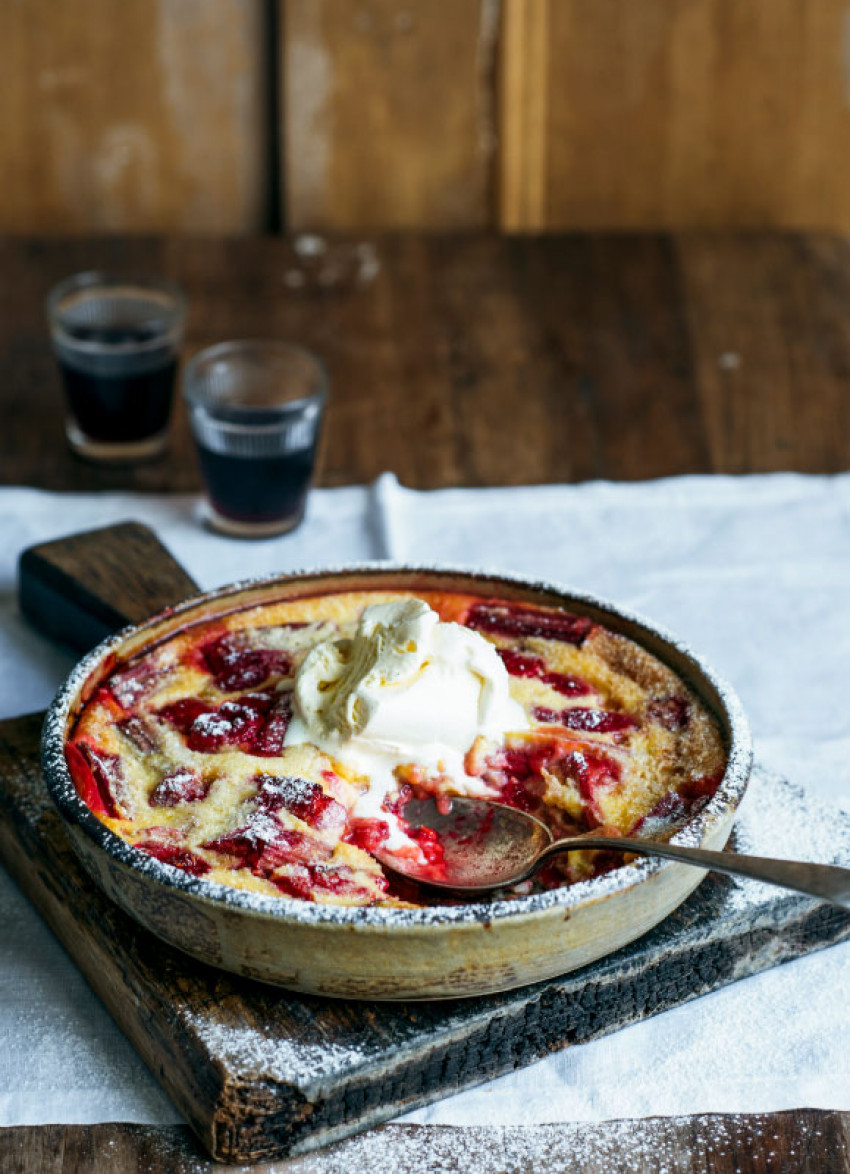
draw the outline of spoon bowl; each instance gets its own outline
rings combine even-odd
[[[535,817],[505,805],[456,797],[449,800],[412,800],[404,806],[404,818],[411,827],[433,829],[442,851],[442,860],[436,865],[423,861],[400,860],[390,854],[374,853],[381,863],[410,879],[434,888],[471,894],[487,892],[514,884],[524,877],[553,840],[550,830]]]
[[[462,797],[410,801],[404,808],[404,819],[412,829],[431,828],[443,854],[439,862],[409,861],[379,850],[373,853],[383,866],[411,881],[458,896],[474,897],[496,892],[527,880],[556,855],[573,850],[605,849],[669,859],[711,871],[747,877],[801,892],[850,910],[850,869],[829,865],[740,855],[725,851],[709,851],[635,837],[606,836],[592,832],[556,841],[543,822],[528,813],[501,804]]]

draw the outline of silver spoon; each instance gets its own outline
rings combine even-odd
[[[664,858],[727,874],[743,876],[801,892],[850,910],[850,868],[741,855],[679,846],[658,841],[588,834],[557,840],[543,823],[530,814],[496,803],[453,796],[450,809],[442,814],[432,799],[410,801],[404,808],[404,818],[411,827],[433,828],[444,851],[444,870],[400,859],[379,849],[373,852],[382,865],[400,875],[430,887],[463,896],[483,895],[527,880],[556,855],[569,850],[608,849]]]

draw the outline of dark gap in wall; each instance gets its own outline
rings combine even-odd
[[[280,58],[281,0],[263,0],[264,14],[265,55],[263,65],[267,80],[266,157],[268,161],[268,183],[267,187],[268,205],[265,219],[267,232],[282,233],[285,228],[282,197],[282,174],[283,160],[281,147],[283,126],[281,63]]]

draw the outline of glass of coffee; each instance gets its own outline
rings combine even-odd
[[[53,288],[48,298],[48,313],[53,347],[62,373],[68,411],[66,429],[72,449],[91,460],[130,461],[156,456],[166,448],[179,348],[185,317],[186,301],[181,289],[164,279],[114,276],[92,272],[72,276]]]
[[[185,371],[183,388],[209,502],[207,519],[214,528],[230,536],[259,538],[279,535],[295,528],[303,518],[308,490],[312,480],[328,388],[328,376],[320,360],[301,347],[277,341],[230,341],[208,348],[192,358]]]

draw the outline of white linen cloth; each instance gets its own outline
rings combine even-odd
[[[44,707],[73,662],[22,622],[14,603],[16,554],[25,546],[81,529],[132,518],[149,523],[204,589],[257,573],[380,558],[426,563],[465,563],[555,580],[633,607],[683,637],[735,685],[751,718],[758,760],[817,794],[850,808],[850,709],[846,700],[850,659],[850,476],[810,477],[783,474],[745,478],[695,477],[640,483],[412,493],[386,474],[372,487],[317,491],[311,495],[306,522],[295,534],[254,544],[225,539],[202,529],[196,499],[114,495],[60,495],[25,489],[0,489],[0,718]],[[705,1112],[758,1112],[805,1106],[850,1110],[850,1022],[845,1010],[850,956],[849,943],[774,969],[597,1041],[565,1050],[529,1067],[411,1114],[403,1120],[435,1123],[517,1125]],[[180,1118],[57,942],[7,876],[0,869],[0,1125],[120,1120],[164,1125]]]

